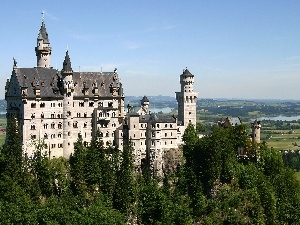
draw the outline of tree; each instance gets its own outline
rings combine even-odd
[[[132,213],[135,214],[135,208],[134,206],[136,202],[136,184],[134,170],[134,159],[133,152],[134,150],[131,144],[131,142],[129,142],[129,144],[124,146],[123,151],[121,155],[121,161],[120,168],[117,174],[117,180],[116,187],[114,195],[114,207],[124,214],[128,216]]]
[[[81,134],[79,132],[77,141],[74,144],[74,153],[71,155],[70,160],[70,173],[72,180],[72,185],[74,193],[80,196],[84,197],[86,193],[85,173],[86,155],[86,150],[84,146],[83,147],[83,142]]]

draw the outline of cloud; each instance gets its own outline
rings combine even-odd
[[[130,42],[132,43],[126,43],[125,45],[125,49],[133,50],[136,49],[140,48],[142,46],[140,44],[135,42]]]
[[[48,18],[52,20],[59,20],[58,17],[57,17],[54,15],[46,11],[44,11],[44,15]]]

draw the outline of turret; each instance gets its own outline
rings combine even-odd
[[[260,143],[260,136],[261,122],[256,120],[255,121],[251,123],[252,135],[252,141],[255,143]]]
[[[40,27],[39,33],[37,39],[37,45],[35,48],[35,50],[37,58],[37,67],[48,68],[50,68],[50,63],[51,49],[47,31],[45,26],[44,19],[42,21],[41,29]]]
[[[65,60],[64,58],[63,66],[63,70],[62,68],[61,73],[63,84],[63,90],[62,92],[64,96],[63,101],[63,154],[65,158],[69,158],[71,156],[69,155],[73,153],[73,141],[74,143],[78,134],[74,132],[72,127],[73,123],[72,124],[73,116],[73,94],[74,90],[73,79],[73,71],[71,65],[70,57],[69,56],[68,51],[66,51]]]
[[[184,130],[188,125],[190,123],[192,123],[195,127],[196,125],[196,104],[198,96],[198,93],[193,91],[194,79],[194,75],[192,75],[188,69],[187,70],[186,68],[180,76],[181,91],[180,92],[176,92],[176,99],[178,103],[178,121],[184,124]]]

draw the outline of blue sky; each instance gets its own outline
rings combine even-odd
[[[300,0],[253,0],[249,1],[243,0],[199,0],[181,1],[177,0],[151,1],[142,0],[96,1],[70,1],[2,0],[0,10],[0,26],[2,31],[0,37],[0,76],[3,86],[0,90],[0,98],[4,98],[4,81],[11,75],[14,56],[18,63],[18,67],[36,67],[35,44],[42,17],[41,12],[45,11],[45,22],[52,48],[51,65],[61,70],[67,45],[71,59],[73,70],[90,71],[110,71],[117,67],[126,95],[163,95],[174,96],[174,92],[180,89],[179,76],[186,67],[195,75],[195,89],[199,94],[199,98],[255,98],[300,99]]]

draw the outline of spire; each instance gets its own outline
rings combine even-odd
[[[42,23],[41,28],[40,28],[38,36],[38,40],[43,40],[44,44],[49,44],[50,42],[49,43],[48,33],[47,33],[44,21],[44,20],[43,18]]]
[[[39,30],[38,36],[37,39],[37,45],[35,48],[35,50],[37,58],[37,67],[46,68],[50,68],[50,64],[51,52],[52,51],[49,40],[47,30],[46,32],[46,28],[44,20],[44,13],[42,13],[42,24]]]
[[[63,63],[63,67],[62,71],[63,73],[66,72],[70,73],[73,72],[71,65],[70,56],[69,58],[68,49],[66,52],[65,58]]]

